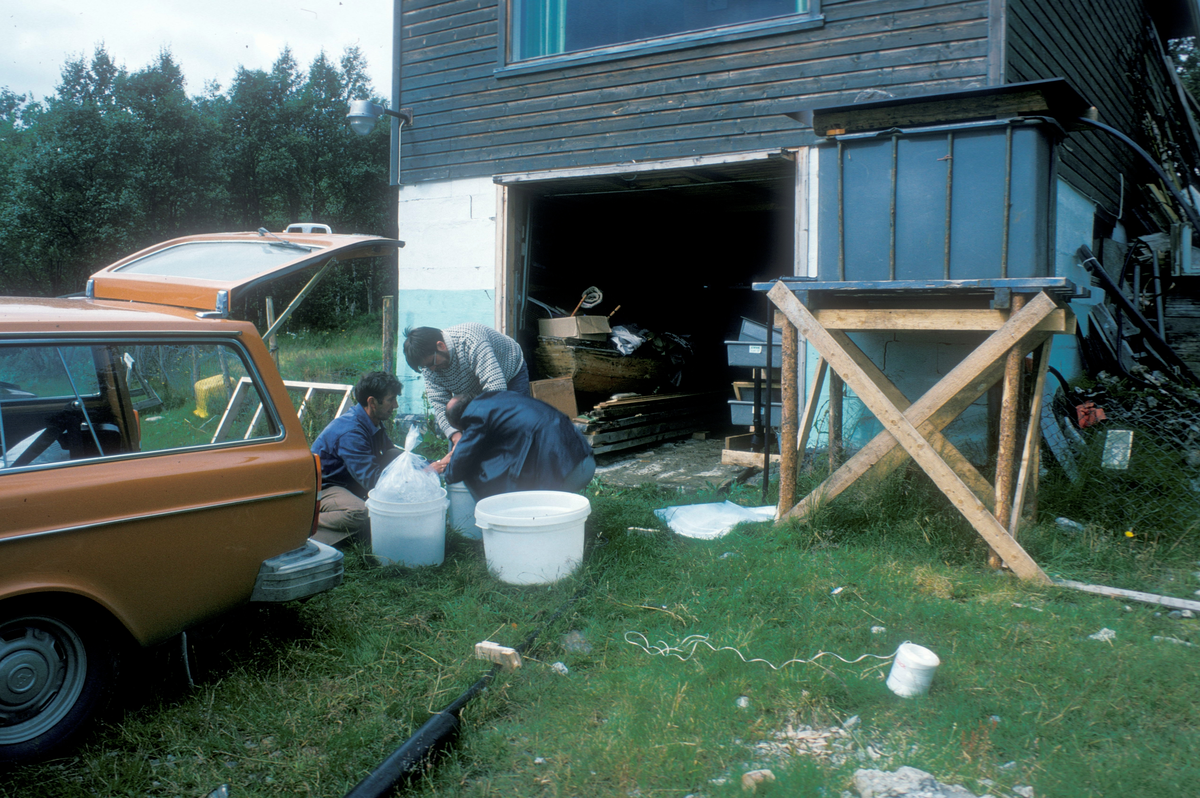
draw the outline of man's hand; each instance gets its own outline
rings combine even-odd
[[[450,463],[455,448],[462,435],[461,431],[456,431],[450,436],[450,440],[449,450],[445,456],[439,460],[431,463],[427,466],[427,469],[439,474],[443,474]]]

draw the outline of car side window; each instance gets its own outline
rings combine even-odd
[[[0,345],[0,468],[35,466],[121,455],[236,444],[280,435],[280,426],[238,347],[223,343],[133,342]]]

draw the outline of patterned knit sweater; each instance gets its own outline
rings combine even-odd
[[[447,438],[456,430],[446,420],[445,407],[451,397],[460,394],[473,398],[486,391],[503,391],[524,362],[522,351],[515,340],[482,324],[467,323],[442,329],[449,357],[449,364],[442,370],[421,369],[426,395],[432,407],[436,422]]]

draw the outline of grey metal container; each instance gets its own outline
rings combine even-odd
[[[765,341],[767,336],[767,328],[766,324],[744,317],[742,317],[738,337],[739,341]],[[773,335],[773,343],[779,343],[782,339],[782,333],[781,328],[775,327]]]
[[[1051,120],[1016,118],[1008,120],[979,122],[846,135],[819,147],[818,280],[829,282],[947,279],[1036,278],[1052,275],[1056,186],[1055,147],[1062,130]]]
[[[735,425],[744,426],[753,425],[753,401],[748,401],[729,399],[728,403],[730,407],[731,423]],[[770,425],[774,428],[781,427],[782,411],[782,403],[772,403]],[[766,409],[765,404],[760,411],[765,418]]]
[[[766,367],[766,346],[765,341],[752,341],[725,341],[727,349],[728,365],[733,366]],[[779,336],[777,336],[771,347],[771,363],[774,368],[779,368],[781,364],[782,350]]]

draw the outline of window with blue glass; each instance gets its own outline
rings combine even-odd
[[[792,18],[809,13],[810,0],[509,0],[511,12],[511,58],[516,61],[628,44],[692,33],[712,31],[747,24]]]

